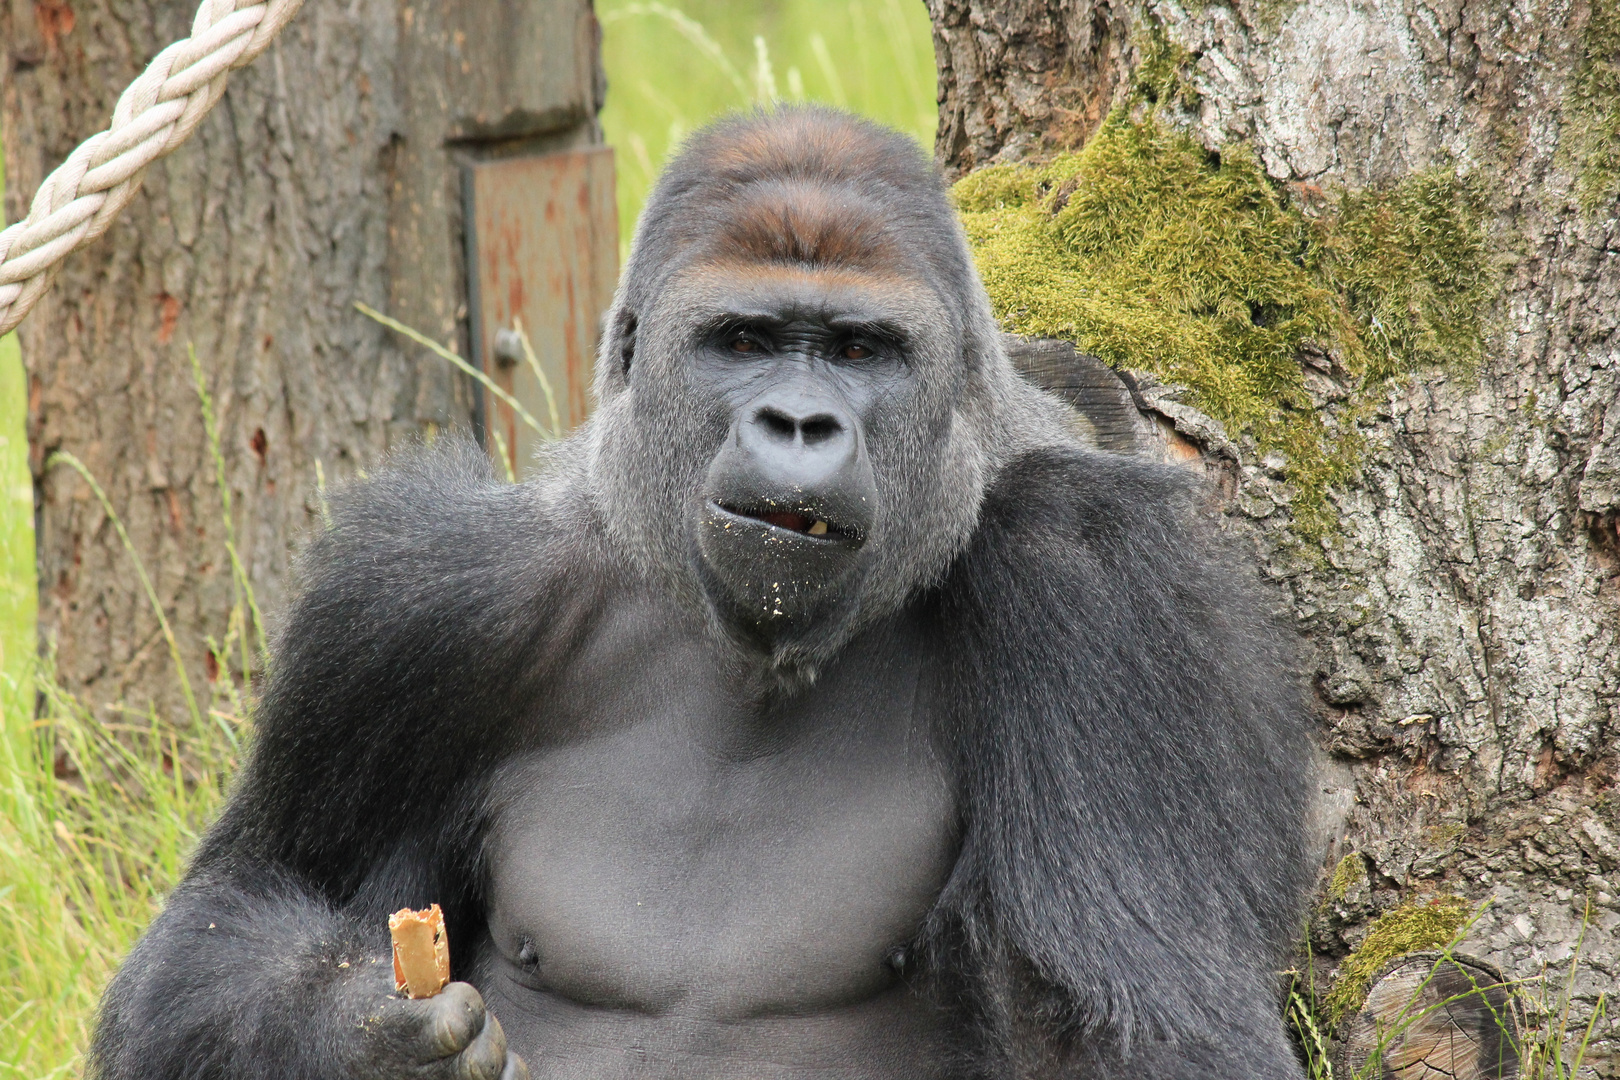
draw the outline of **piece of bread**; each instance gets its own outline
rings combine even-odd
[[[447,936],[442,911],[437,903],[424,910],[402,909],[389,917],[396,990],[413,999],[433,997],[448,983],[450,976]]]

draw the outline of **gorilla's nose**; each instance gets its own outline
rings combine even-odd
[[[852,422],[842,409],[828,402],[779,400],[757,403],[737,432],[739,448],[755,459],[761,471],[793,486],[812,488],[837,473],[858,454],[859,449]]]
[[[709,498],[722,509],[812,536],[858,542],[869,529],[876,506],[875,481],[856,414],[834,395],[792,385],[777,387],[736,412],[731,436],[712,463],[708,476]]]

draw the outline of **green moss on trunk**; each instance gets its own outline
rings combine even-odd
[[[1325,1001],[1328,1020],[1336,1026],[1354,1013],[1365,1001],[1373,979],[1388,962],[1406,954],[1428,950],[1442,950],[1450,947],[1467,920],[1468,906],[1461,898],[1445,897],[1422,903],[1407,904],[1385,913],[1371,927],[1367,936],[1343,964],[1333,989]]]
[[[1565,117],[1559,150],[1577,176],[1576,195],[1582,209],[1592,214],[1620,197],[1620,0],[1591,0],[1588,22],[1584,34],[1584,54],[1564,102]]]
[[[1330,900],[1337,901],[1343,900],[1355,886],[1366,880],[1367,874],[1366,862],[1361,852],[1351,852],[1342,858],[1336,865],[1329,882],[1327,893]]]
[[[1481,311],[1490,291],[1477,194],[1469,181],[1439,169],[1412,176],[1391,190],[1342,193],[1327,212],[1308,217],[1271,183],[1246,145],[1231,145],[1216,156],[1151,115],[1139,121],[1117,110],[1083,149],[1037,166],[993,166],[959,180],[953,193],[995,310],[1009,331],[1066,338],[1117,367],[1144,369],[1191,389],[1194,403],[1236,435],[1251,434],[1261,454],[1281,452],[1294,489],[1293,528],[1304,538],[1319,539],[1334,527],[1327,490],[1354,475],[1360,445],[1354,422],[1387,377],[1430,364],[1472,364],[1481,352]],[[1318,413],[1306,393],[1299,355],[1311,344],[1330,349],[1352,384],[1349,408],[1332,418]]]

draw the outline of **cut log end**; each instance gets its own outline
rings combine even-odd
[[[1427,952],[1410,954],[1389,963],[1374,981],[1364,1006],[1351,1020],[1346,1034],[1343,1075],[1381,1080],[1518,1080],[1521,1074],[1521,1026],[1511,991],[1495,968],[1471,957]]]
[[[1116,453],[1130,454],[1138,451],[1137,432],[1141,420],[1129,389],[1116,373],[1095,356],[1080,352],[1069,342],[1044,338],[1032,338],[1003,334],[1003,345],[1016,370],[1042,388],[1056,395],[1076,411],[1098,448]]]

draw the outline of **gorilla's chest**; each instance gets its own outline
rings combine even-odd
[[[665,648],[643,653],[614,680],[595,680],[588,700],[561,690],[558,702],[571,736],[522,758],[506,771],[489,842],[491,953],[484,968],[497,992],[540,1014],[563,1006],[633,1016],[680,1016],[697,1023],[744,1024],[763,1019],[837,1013],[904,989],[895,973],[895,952],[913,937],[949,872],[955,852],[952,797],[919,706],[915,657],[902,641],[888,640],[825,675],[812,691],[770,706],[737,704],[697,649]],[[510,1005],[501,1016],[509,1029],[527,1026]]]

